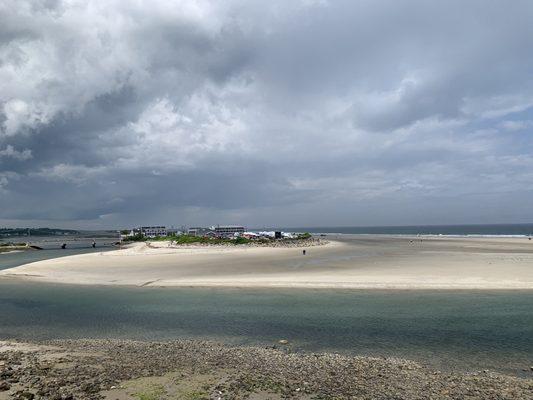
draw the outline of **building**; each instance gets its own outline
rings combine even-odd
[[[217,235],[218,236],[223,237],[227,237],[232,236],[241,235],[245,232],[245,228],[242,226],[216,226],[214,230]]]
[[[192,227],[187,230],[187,234],[193,236],[204,236],[213,231],[208,228],[200,227]]]
[[[167,233],[168,236],[172,235],[176,236],[181,234],[183,232],[178,228],[171,227],[166,229]]]
[[[145,226],[140,228],[140,232],[141,232],[143,236],[149,237],[166,236],[167,236],[167,230],[165,226]]]

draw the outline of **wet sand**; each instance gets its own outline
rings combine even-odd
[[[391,289],[533,289],[533,242],[525,238],[508,238],[400,237],[376,235],[348,235],[340,237],[330,237],[327,245],[308,248],[305,257],[301,248],[221,247],[168,248],[166,242],[153,243],[156,249],[140,242],[124,250],[78,255],[36,262],[0,272],[0,279],[17,279],[70,284],[160,286],[271,287]]]

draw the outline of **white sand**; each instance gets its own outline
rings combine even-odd
[[[306,257],[299,248],[232,247],[168,248],[166,243],[154,243],[158,248],[151,248],[141,243],[122,250],[72,256],[32,263],[0,272],[0,278],[75,284],[162,286],[278,287],[338,288],[429,289],[533,289],[533,242],[523,238],[435,238],[427,239],[368,235],[350,237],[322,246],[308,248]]]

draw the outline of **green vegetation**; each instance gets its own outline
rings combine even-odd
[[[185,400],[209,400],[209,398],[208,394],[204,391],[193,391],[184,393],[183,394],[181,398]]]
[[[232,243],[236,245],[243,244],[247,244],[251,242],[251,240],[243,237],[238,237],[234,239],[233,238]]]
[[[148,239],[148,238],[139,233],[135,235],[127,237],[122,240],[126,241],[137,242],[147,241]],[[156,238],[157,239],[152,239],[154,240],[158,239]]]
[[[144,391],[143,392],[135,393],[134,397],[136,397],[140,400],[160,400],[161,398],[165,393],[165,392],[164,388],[160,385],[152,385]]]
[[[154,241],[172,241],[179,245],[196,244],[232,244],[236,245],[247,244],[252,241],[243,237],[238,237],[233,239],[229,238],[203,237],[199,236],[187,235],[176,235],[178,236],[171,235],[163,237],[148,238],[142,235],[138,234],[137,235],[123,239],[126,241],[145,241],[149,240]]]
[[[139,233],[134,236],[124,238],[124,242],[142,242],[150,240],[151,241],[174,241],[177,245],[200,244],[212,244],[216,245],[227,244],[240,245],[252,243],[269,243],[275,239],[266,238],[248,239],[244,237],[230,238],[221,238],[205,236],[197,236],[184,234],[182,235],[173,235],[150,238],[146,237]],[[301,233],[297,237],[289,239],[281,239],[288,242],[299,240],[304,240],[312,238],[311,233]]]

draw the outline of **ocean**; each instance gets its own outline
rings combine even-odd
[[[347,234],[374,234],[397,235],[436,235],[459,236],[533,236],[533,224],[496,224],[474,225],[445,225],[381,226],[359,227],[284,227],[282,231],[291,232],[330,233]],[[275,228],[262,228],[259,230],[275,230]]]

